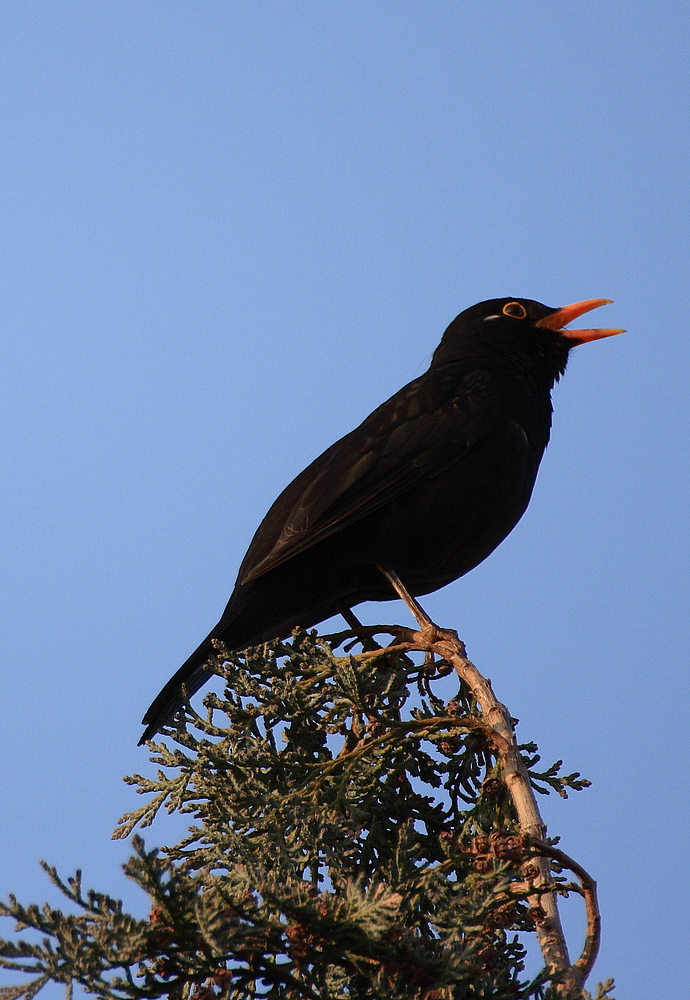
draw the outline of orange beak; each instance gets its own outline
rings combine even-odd
[[[558,331],[565,337],[574,342],[572,346],[576,346],[583,343],[623,333],[626,330],[618,329],[601,329],[569,330],[563,329],[566,325],[585,313],[606,304],[610,304],[613,300],[603,299],[591,299],[568,305],[556,311],[544,318],[536,322],[536,326]]]

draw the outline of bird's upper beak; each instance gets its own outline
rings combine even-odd
[[[613,300],[603,299],[591,299],[568,305],[557,310],[542,319],[537,321],[535,325],[553,330],[559,331],[562,336],[572,341],[572,346],[626,332],[625,330],[608,328],[577,330],[571,330],[563,329],[566,325],[585,313],[606,304],[610,304]]]

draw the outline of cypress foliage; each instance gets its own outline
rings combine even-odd
[[[530,855],[500,773],[500,765],[471,694],[451,676],[444,661],[417,663],[394,646],[334,655],[353,633],[324,639],[298,630],[291,639],[231,656],[221,647],[209,667],[225,679],[224,696],[206,695],[207,718],[186,707],[184,719],[167,731],[171,744],[157,743],[152,760],[160,767],[154,779],[138,775],[125,779],[150,800],[120,821],[116,838],[150,825],[161,808],[186,814],[192,822],[186,837],[174,846],[148,851],[138,834],[125,870],[150,898],[150,918],[140,921],[124,913],[120,901],[82,888],[80,874],[65,882],[46,864],[47,874],[70,901],[70,912],[21,904],[11,896],[0,913],[43,935],[43,943],[0,939],[0,965],[26,974],[24,984],[0,990],[0,1000],[29,1000],[48,982],[75,984],[105,1000],[143,1000],[166,996],[179,1000],[318,1000],[509,1000],[545,997],[556,988],[544,972],[531,982],[524,977],[525,950],[519,935],[533,934],[540,907],[528,904],[525,871]],[[534,787],[564,795],[587,784],[578,774],[560,776],[560,763],[541,772],[535,745],[521,747]],[[599,987],[598,1000],[610,996],[611,982]],[[555,880],[572,888],[556,870]]]

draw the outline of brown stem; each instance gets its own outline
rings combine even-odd
[[[422,630],[418,632],[402,628],[389,631],[400,640],[408,640],[410,649],[434,653],[448,661],[471,691],[479,705],[502,764],[504,780],[514,803],[521,831],[533,842],[543,844],[547,829],[540,814],[527,770],[521,757],[508,710],[495,696],[489,680],[483,676],[467,656],[464,643],[452,631],[436,628],[425,615],[420,624]],[[554,892],[535,893],[529,900],[535,911],[545,915],[536,925],[537,936],[548,972],[559,974],[560,981],[555,987],[555,994],[563,1000],[582,997],[583,984],[596,956],[599,937],[599,920],[594,883],[583,869],[571,867],[570,859],[563,861],[559,861],[576,873],[581,880],[587,906],[588,928],[585,950],[575,964],[571,963]],[[548,857],[556,856],[542,850],[531,862],[539,869],[531,884],[542,887],[551,883]]]
[[[467,658],[464,643],[460,640],[443,639],[433,644],[433,651],[448,660],[470,689],[480,706],[484,718],[494,735],[494,740],[503,768],[503,778],[512,797],[521,831],[529,836],[542,841],[546,834],[546,827],[541,817],[527,771],[520,754],[508,711],[495,696],[489,680],[483,677],[473,663]],[[545,917],[536,924],[536,932],[545,962],[550,971],[568,971],[571,965],[567,945],[561,923],[555,895],[548,893],[535,895],[529,902],[536,909],[544,911]],[[533,883],[539,887],[550,882],[548,859],[541,857],[536,861],[539,871]]]
[[[601,930],[601,921],[597,895],[597,886],[595,881],[584,868],[562,851],[543,841],[530,838],[529,843],[538,853],[555,860],[564,868],[574,873],[580,881],[581,890],[586,909],[587,925],[585,941],[581,955],[573,964],[572,968],[578,971],[582,986],[592,969],[599,950]]]
[[[541,892],[528,898],[536,911],[545,915],[536,925],[537,936],[547,968],[553,973],[559,973],[561,981],[555,986],[555,994],[565,1000],[581,997],[584,984],[595,962],[600,942],[600,919],[595,882],[583,868],[563,852],[545,842],[546,826],[541,817],[527,769],[521,757],[508,710],[495,696],[489,679],[485,678],[467,656],[465,645],[455,632],[436,626],[394,573],[381,570],[417,619],[422,631],[417,632],[401,626],[359,627],[364,633],[387,632],[398,640],[398,648],[406,644],[408,651],[432,652],[446,660],[468,686],[478,704],[503,767],[503,777],[513,801],[521,831],[538,855],[531,861],[539,868],[536,877],[531,877],[531,885],[544,887],[552,882],[547,858],[551,858],[575,874],[580,881],[587,912],[587,927],[585,943],[580,958],[571,963],[558,909],[556,895],[552,892]]]

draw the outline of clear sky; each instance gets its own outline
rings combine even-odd
[[[108,840],[119,814],[139,804],[120,776],[151,768],[145,749],[136,749],[142,713],[155,693],[215,623],[230,593],[240,559],[269,503],[297,472],[399,387],[422,372],[447,323],[462,309],[486,297],[525,296],[555,306],[590,297],[613,298],[596,323],[628,328],[627,335],[579,347],[555,396],[554,430],[529,511],[509,539],[479,569],[424,602],[438,622],[458,629],[471,655],[521,722],[520,735],[595,783],[569,801],[541,801],[552,835],[599,880],[604,923],[603,949],[593,978],[617,977],[620,1000],[673,996],[687,979],[687,929],[688,561],[688,7],[681,2],[329,2],[89,2],[8,0],[0,8],[1,557],[0,660],[3,669],[0,897],[14,890],[24,902],[57,901],[36,862],[45,857],[67,875],[81,865],[87,885],[121,895],[140,914],[145,902],[119,871],[129,847]],[[149,844],[164,842],[172,828],[163,821],[146,834]],[[410,621],[404,607],[385,605],[385,618]],[[568,916],[574,948],[582,925]]]

